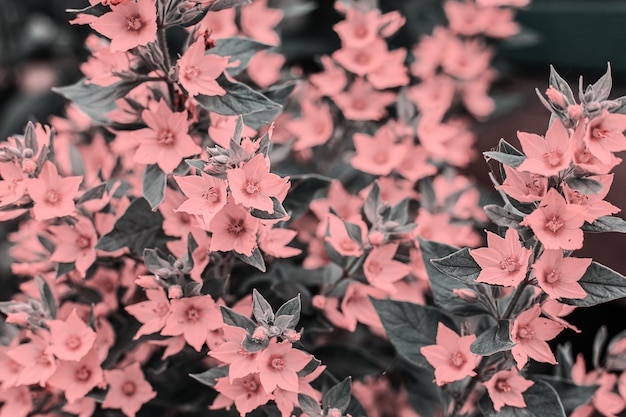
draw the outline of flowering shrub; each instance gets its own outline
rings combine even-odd
[[[564,319],[577,307],[588,307],[626,296],[626,277],[589,259],[571,256],[584,245],[585,232],[626,232],[618,208],[604,200],[613,181],[611,170],[622,161],[614,153],[626,150],[624,98],[610,99],[611,71],[585,89],[581,81],[578,98],[552,67],[546,94],[537,93],[551,115],[546,134],[518,132],[521,151],[504,139],[484,157],[497,163],[491,177],[502,201],[481,207],[478,187],[460,171],[475,157],[472,121],[485,119],[496,107],[488,92],[497,72],[490,67],[496,41],[519,33],[513,8],[528,6],[528,0],[448,0],[443,4],[448,23],[422,38],[410,51],[389,41],[406,22],[397,10],[384,14],[368,2],[336,2],[343,19],[333,27],[341,42],[340,49],[319,58],[320,70],[309,74],[288,65],[280,50],[280,23],[289,14],[258,0],[90,0],[90,6],[73,12],[73,24],[89,25],[95,32],[86,41],[92,56],[80,67],[85,77],[76,84],[54,89],[69,100],[66,117],[29,125],[2,145],[0,156],[0,218],[17,221],[19,228],[10,235],[12,266],[20,291],[0,305],[0,417],[122,415],[300,415],[312,417],[403,416],[612,416],[626,409],[626,333],[609,340],[605,330],[596,335],[592,370],[566,345],[554,349],[548,343],[563,331],[579,331]],[[484,247],[479,229],[490,226]],[[536,363],[554,365],[553,374]]]

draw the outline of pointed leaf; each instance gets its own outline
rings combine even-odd
[[[225,324],[245,329],[248,333],[253,334],[257,326],[252,319],[241,314],[236,312],[228,307],[224,306],[220,306],[221,313]]]
[[[449,276],[468,284],[474,284],[481,271],[481,269],[470,254],[468,248],[464,248],[443,258],[437,259],[432,259],[431,262],[438,270]]]
[[[204,372],[195,374],[188,374],[193,378],[199,382],[205,385],[212,387],[217,383],[217,379],[227,377],[229,372],[229,366],[221,366],[212,368]]]
[[[489,356],[499,352],[510,350],[515,344],[511,339],[510,334],[510,322],[507,320],[500,320],[497,325],[490,328],[479,335],[469,349],[474,353],[483,356]]]
[[[344,412],[349,406],[351,398],[351,377],[347,377],[342,381],[331,388],[322,396],[322,406],[325,410],[329,408],[337,408]]]
[[[232,252],[237,258],[261,271],[262,272],[266,272],[266,268],[263,257],[258,247],[256,247],[253,251],[251,256],[244,255],[235,251]]]
[[[142,194],[153,210],[155,210],[161,203],[164,199],[167,182],[167,174],[156,164],[149,164],[146,169],[143,176],[143,181]]]
[[[207,110],[223,115],[231,116],[236,115],[246,115],[272,109],[280,108],[281,106],[243,83],[228,80],[223,74],[217,80],[221,87],[226,91],[226,95],[222,96],[209,96],[200,94],[195,97],[198,103]]]
[[[561,301],[567,304],[582,307],[588,307],[622,298],[626,296],[626,277],[616,272],[609,268],[594,261],[590,265],[585,273],[578,282],[588,294],[584,299],[562,299]]]
[[[582,228],[583,231],[592,233],[611,232],[626,233],[626,221],[618,217],[614,216],[604,216],[597,219],[592,223],[585,222]]]

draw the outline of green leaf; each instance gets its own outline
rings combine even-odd
[[[298,396],[299,407],[301,408],[304,413],[311,417],[319,417],[322,415],[322,411],[320,405],[318,401],[312,397],[308,396],[309,395],[299,393]]]
[[[268,98],[264,95],[254,90],[245,84],[235,81],[230,81],[222,74],[217,80],[220,85],[227,93],[223,96],[217,96],[197,95],[195,98],[201,106],[210,111],[223,115],[231,116],[236,115],[247,115],[258,112],[274,109],[279,109],[282,107]]]
[[[329,408],[337,408],[344,412],[349,406],[351,399],[351,377],[347,377],[342,381],[329,389],[322,397],[322,405],[325,410]]]
[[[276,317],[285,316],[290,316],[291,318],[287,324],[287,328],[294,329],[300,319],[301,307],[301,298],[299,293],[297,296],[291,299],[286,302],[278,309],[276,313]]]
[[[590,194],[598,194],[603,190],[603,186],[600,182],[589,177],[568,177],[565,181],[569,187],[583,194],[589,195]]]
[[[128,247],[133,255],[141,257],[145,248],[150,248],[159,247],[165,238],[165,236],[162,230],[163,216],[157,211],[152,211],[148,202],[144,198],[139,198],[132,202],[126,211],[116,222],[112,231],[107,234],[100,239],[95,247],[97,249],[109,252],[113,252],[123,248]]]
[[[403,378],[408,394],[408,401],[415,411],[421,416],[434,416],[438,415],[442,408],[442,391],[440,387],[433,382],[434,378],[434,373],[432,368],[428,367],[411,367],[404,373]]]
[[[441,259],[432,259],[431,262],[438,270],[449,276],[457,279],[467,284],[474,284],[481,271],[481,269],[470,254],[468,248],[464,248]]]
[[[77,204],[81,204],[87,201],[97,199],[101,199],[104,195],[107,189],[107,183],[102,183],[90,189],[83,194],[77,202]]]
[[[146,169],[143,176],[143,183],[142,192],[143,196],[150,205],[153,210],[159,206],[164,199],[167,182],[167,174],[156,164],[149,164]]]
[[[580,307],[588,307],[607,302],[622,298],[626,295],[626,277],[616,272],[609,268],[594,261],[590,265],[585,273],[578,282],[588,294],[584,299],[561,299],[563,303]]]
[[[519,228],[519,224],[523,219],[523,217],[503,207],[499,206],[495,204],[491,204],[483,207],[484,210],[487,215],[495,224],[499,226],[518,229]]]
[[[224,323],[232,326],[239,327],[245,329],[248,333],[253,334],[257,326],[250,318],[241,314],[236,312],[228,307],[224,306],[220,306],[221,311]]]
[[[258,247],[256,247],[253,251],[251,255],[249,256],[233,251],[232,252],[237,258],[261,271],[262,272],[266,272],[266,268],[263,257]]]
[[[57,304],[52,291],[46,280],[40,276],[35,276],[35,282],[39,292],[40,300],[45,311],[47,311],[52,319],[57,319]]]
[[[435,344],[438,323],[442,322],[451,328],[455,327],[449,318],[433,307],[420,305],[408,302],[389,300],[370,299],[382,322],[386,333],[397,352],[411,363],[422,366],[428,366],[428,363],[420,352],[420,347]]]
[[[209,6],[208,11],[218,11],[226,9],[235,7],[244,6],[251,3],[253,0],[216,0]]]
[[[225,57],[230,57],[229,63],[239,60],[239,64],[236,66],[227,68],[226,72],[231,76],[235,76],[242,72],[248,65],[250,60],[257,52],[271,48],[271,46],[256,41],[248,38],[236,37],[219,39],[215,47],[211,48],[208,52],[208,54],[213,54]]]
[[[626,233],[626,221],[618,217],[612,216],[604,216],[597,219],[592,223],[585,222],[582,228],[583,231],[592,233],[611,232]]]
[[[541,375],[537,377],[542,381],[546,382],[555,389],[562,403],[565,412],[568,416],[578,407],[590,401],[592,396],[594,395],[598,387],[597,385],[585,386],[577,385],[571,381],[558,377],[545,375]]]
[[[509,406],[504,406],[498,413],[494,410],[492,401],[489,397],[488,393],[485,393],[479,402],[479,408],[486,417],[566,417],[566,415],[558,395],[554,388],[547,383],[542,381],[535,381],[534,385],[527,389],[522,395],[526,404],[526,408],[520,408]]]
[[[245,124],[253,129],[258,130],[262,127],[267,125],[273,121],[276,117],[282,113],[284,105],[291,93],[295,89],[296,83],[290,82],[287,83],[273,86],[268,89],[261,90],[262,94],[273,102],[281,106],[278,107],[269,108],[266,110],[260,111],[244,116]]]
[[[199,382],[205,385],[212,387],[217,383],[217,379],[220,378],[227,377],[229,372],[229,366],[221,366],[212,368],[204,372],[195,374],[188,374],[193,378]]]
[[[510,322],[507,320],[499,320],[498,324],[481,333],[470,347],[470,350],[477,355],[485,356],[489,356],[499,352],[510,350],[515,344],[511,339],[510,334]]]
[[[253,208],[250,214],[254,217],[265,220],[275,220],[282,219],[287,217],[287,213],[281,202],[275,197],[270,197],[273,203],[273,213],[271,213],[261,210]]]
[[[512,155],[500,152],[494,151],[489,151],[487,152],[483,152],[483,154],[486,158],[493,159],[501,163],[515,168],[519,167],[526,158],[525,156]]]
[[[289,192],[283,203],[284,208],[290,216],[289,222],[293,222],[306,212],[311,202],[315,198],[316,193],[330,186],[332,179],[318,174],[307,174],[305,175],[296,175],[290,177],[291,185]]]

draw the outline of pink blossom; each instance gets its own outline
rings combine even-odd
[[[389,125],[385,125],[376,132],[375,137],[360,133],[355,133],[353,139],[356,150],[356,154],[352,159],[351,164],[355,168],[368,173],[376,175],[388,175],[400,162],[404,156],[400,149],[400,145],[396,144],[396,137],[391,129]]]
[[[283,190],[288,182],[288,178],[282,178],[275,174],[269,173],[269,166],[264,155],[259,154],[244,164],[242,168],[230,169],[227,174],[231,194],[235,202],[249,208],[254,208],[265,211],[269,213],[274,213],[274,204],[271,197],[277,197]]]
[[[266,393],[271,393],[277,386],[287,391],[297,392],[298,388],[298,379],[297,372],[303,369],[311,360],[312,356],[304,352],[297,349],[293,349],[291,343],[287,341],[279,343],[272,340],[267,348],[257,355],[256,359],[258,364],[260,381]]]
[[[540,318],[541,310],[540,306],[536,304],[533,307],[519,314],[513,323],[511,334],[512,341],[516,343],[511,351],[516,362],[518,369],[522,369],[527,362],[529,357],[539,362],[545,362],[553,365],[557,363],[555,358],[549,346],[546,342],[553,339],[563,330],[563,325],[545,318]]]
[[[282,228],[266,226],[261,226],[260,233],[258,241],[260,249],[267,254],[279,258],[287,258],[299,255],[302,251],[299,249],[293,247],[287,246],[297,235],[297,231]]]
[[[192,97],[201,94],[211,96],[223,96],[227,92],[218,84],[216,80],[226,68],[230,57],[224,57],[213,54],[205,54],[205,48],[204,39],[201,37],[189,47],[183,55],[177,62],[179,70],[179,82]]]
[[[470,80],[478,77],[489,68],[491,58],[493,54],[492,50],[476,39],[462,41],[457,37],[453,37],[448,40],[445,51],[442,57],[441,65],[444,72],[456,78],[463,80]]]
[[[30,389],[26,386],[14,387],[3,387],[0,391],[0,402],[4,404],[0,409],[0,417],[28,417],[33,409],[33,401]]]
[[[487,232],[488,248],[482,248],[471,250],[470,254],[479,265],[481,267],[481,271],[476,281],[495,285],[512,286],[516,286],[525,279],[528,268],[528,261],[531,254],[531,250],[524,248],[520,242],[518,232],[512,228],[508,228],[504,239],[503,238],[491,232]]]
[[[148,335],[159,331],[164,327],[170,312],[169,302],[162,287],[160,286],[154,289],[150,289],[146,290],[146,295],[149,300],[126,306],[126,311],[137,319],[142,325],[135,334],[134,339],[137,339],[143,335]]]
[[[264,390],[259,377],[259,373],[247,375],[246,377],[236,379],[231,382],[227,377],[217,379],[217,382],[214,388],[220,393],[210,408],[211,409],[230,408],[231,404],[234,402],[237,409],[242,417],[259,407],[267,403],[273,396]]]
[[[90,23],[91,27],[103,35],[111,39],[111,51],[126,51],[140,45],[144,45],[156,40],[156,32],[157,28],[156,15],[156,6],[154,0],[137,0],[137,2],[128,1],[120,4],[111,6],[112,11],[104,14]]]
[[[51,256],[50,260],[54,262],[75,263],[76,269],[83,277],[86,276],[87,269],[96,261],[96,252],[94,248],[98,239],[93,223],[85,217],[79,216],[77,221],[72,227],[66,224],[62,224],[57,226],[50,226],[49,229],[53,234],[55,238],[56,247]]]
[[[379,22],[378,24],[379,14],[378,10],[372,10],[365,12],[361,12],[355,7],[349,7],[347,11],[345,20],[338,23],[333,26],[334,31],[338,34],[341,39],[343,44],[351,48],[362,48],[374,42],[378,36]]]
[[[201,176],[194,175],[190,175],[182,177],[174,177],[177,183],[188,198],[175,211],[181,211],[190,214],[202,216],[205,223],[208,225],[211,221],[214,215],[222,209],[226,204],[226,181],[206,174],[207,173],[201,172]]]
[[[478,355],[473,354],[470,350],[470,346],[476,339],[476,335],[460,336],[440,322],[438,325],[436,340],[436,344],[421,347],[420,351],[426,359],[435,369],[435,380],[436,384],[441,386],[452,382],[461,380],[468,376],[473,376],[477,374],[473,371],[480,359]]]
[[[626,138],[623,133],[626,128],[626,115],[622,114],[610,114],[604,109],[601,114],[588,122],[585,135],[583,139],[590,152],[601,161],[606,164],[611,162],[612,153],[615,152],[626,150]]]
[[[66,399],[71,404],[82,398],[94,388],[103,383],[103,373],[98,355],[96,349],[93,349],[79,361],[59,361],[56,372],[48,379],[48,384],[53,387],[64,391]]]
[[[257,361],[257,353],[253,353],[249,352],[243,348],[242,343],[245,337],[245,331],[240,328],[235,328],[231,326],[224,326],[224,336],[226,341],[213,349],[209,352],[209,356],[229,365],[229,378],[231,382],[238,378],[243,378],[250,374],[257,373],[259,369]]]
[[[170,173],[179,165],[183,158],[192,156],[200,153],[201,149],[188,134],[189,124],[187,120],[187,112],[173,112],[164,100],[160,100],[155,111],[147,109],[142,112],[142,118],[148,127],[134,131],[133,135],[140,145],[135,152],[133,160],[138,163],[147,164],[158,164],[163,171]]]
[[[105,47],[93,52],[86,62],[81,65],[81,70],[88,79],[88,82],[101,86],[109,86],[121,80],[118,74],[131,71],[131,56],[125,51],[112,52],[110,48]]]
[[[345,318],[346,328],[351,331],[355,331],[357,322],[370,326],[371,329],[379,334],[384,334],[383,326],[378,314],[374,308],[370,298],[374,298],[383,299],[387,297],[387,293],[377,288],[357,282],[352,282],[347,286],[345,294],[341,303],[341,309]]]
[[[78,361],[88,354],[93,346],[96,338],[96,333],[81,320],[74,309],[66,320],[48,320],[46,323],[50,330],[50,345],[45,352],[54,354],[57,358],[69,361]]]
[[[345,224],[335,215],[329,214],[328,217],[328,235],[325,239],[337,252],[343,256],[360,256],[363,254],[363,250],[360,244],[353,240],[353,238],[349,235]]]
[[[401,262],[393,260],[399,245],[392,243],[382,246],[373,248],[366,258],[363,267],[364,273],[369,283],[375,287],[394,294],[397,290],[393,284],[408,275],[411,270],[409,266]]]
[[[170,315],[167,317],[165,325],[161,332],[162,335],[171,336],[183,335],[188,344],[192,346],[195,350],[200,351],[206,340],[208,330],[213,330],[223,326],[222,316],[218,306],[217,307],[210,295],[171,300]]]
[[[247,72],[252,81],[262,88],[266,88],[275,83],[281,79],[281,69],[286,62],[286,58],[283,54],[260,51],[253,56],[248,65]]]
[[[505,405],[524,409],[527,405],[522,395],[527,389],[534,385],[533,381],[527,380],[520,375],[514,368],[510,370],[504,370],[497,372],[487,381],[484,384],[494,405],[495,410],[499,412]]]
[[[37,384],[44,386],[46,382],[56,370],[56,362],[54,356],[46,351],[49,345],[47,338],[45,335],[39,336],[33,335],[30,342],[19,345],[11,349],[7,354],[14,361],[23,366],[21,370],[17,381],[17,385],[26,385]]]
[[[293,147],[294,150],[301,150],[325,144],[332,135],[334,126],[328,103],[322,102],[317,103],[311,100],[304,100],[300,103],[301,107],[302,118],[289,121],[287,128],[298,138]]]
[[[240,22],[242,31],[247,35],[256,40],[269,45],[278,45],[280,42],[280,38],[274,29],[282,19],[284,13],[280,10],[268,7],[267,0],[256,0],[252,3],[240,9]]]
[[[234,7],[217,11],[209,11],[196,27],[196,34],[210,33],[213,38],[218,39],[235,37],[238,33],[238,29],[235,22],[236,10]]]
[[[260,225],[260,220],[251,216],[241,205],[234,203],[230,197],[228,203],[213,218],[210,224],[210,228],[213,233],[210,246],[211,251],[228,251],[232,250],[245,255],[250,256],[257,246],[257,235]]]
[[[584,298],[587,294],[578,282],[592,262],[591,258],[574,258],[570,257],[564,258],[561,250],[545,250],[541,256],[533,265],[534,276],[537,278],[539,286],[552,298],[570,298],[579,299]]]
[[[347,84],[347,79],[345,71],[333,61],[330,57],[325,55],[320,58],[324,71],[311,75],[308,80],[318,89],[320,94],[327,96],[334,96],[342,92]]]
[[[547,191],[548,179],[541,175],[524,172],[521,172],[507,165],[503,165],[505,171],[506,177],[502,185],[495,188],[503,191],[511,197],[522,203],[531,203],[542,199],[545,195]]]
[[[33,213],[35,219],[40,220],[50,219],[56,217],[61,217],[73,214],[75,209],[74,198],[77,193],[83,178],[80,176],[76,176],[64,178],[59,175],[56,167],[51,161],[46,161],[40,173],[38,178],[34,178],[25,180],[29,195],[34,202]]]
[[[608,175],[590,176],[588,178],[598,182],[602,185],[602,190],[596,193],[585,194],[573,189],[565,182],[562,185],[566,200],[568,204],[577,204],[583,206],[586,210],[585,221],[591,223],[603,216],[616,214],[622,210],[605,200],[604,200],[610,189],[613,179],[613,174]]]
[[[395,94],[390,92],[378,92],[373,89],[372,85],[362,78],[356,78],[347,92],[340,93],[332,98],[343,113],[345,118],[351,120],[381,120],[386,114],[385,106],[386,107],[395,101]]]
[[[523,151],[527,157],[518,168],[519,171],[523,171],[530,172],[548,177],[556,175],[561,171],[569,167],[572,158],[570,146],[570,141],[568,132],[560,120],[556,118],[546,133],[545,140],[538,135],[518,131],[518,137],[522,146]]]
[[[584,207],[574,204],[567,204],[565,200],[556,189],[551,188],[541,201],[539,207],[530,214],[526,216],[520,224],[531,227],[536,236],[547,249],[558,250],[558,249],[571,250],[580,249],[583,244],[583,231],[579,228],[584,224],[585,212]]]
[[[2,177],[2,181],[0,181],[0,206],[4,206],[18,203],[24,195],[26,191],[26,181],[23,181],[28,177],[25,177],[22,171],[18,166],[11,162],[0,162],[0,176]]]
[[[369,44],[359,48],[349,48],[345,47],[336,51],[333,55],[334,59],[347,70],[360,76],[364,76],[372,72],[386,63],[385,58],[388,52],[386,42],[380,38],[376,38]]]
[[[616,157],[613,153],[609,152],[609,158],[608,162],[602,161],[593,154],[590,150],[584,139],[587,132],[586,127],[586,123],[580,122],[571,137],[574,149],[573,156],[573,162],[579,167],[586,171],[596,174],[606,174],[612,170],[616,166],[622,162],[622,159]]]
[[[110,408],[121,409],[124,414],[129,417],[135,417],[136,413],[141,409],[142,405],[155,398],[157,394],[146,380],[138,362],[136,362],[122,369],[108,370],[104,371],[104,377],[109,386],[106,397],[102,405],[103,408]]]

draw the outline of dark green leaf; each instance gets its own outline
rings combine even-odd
[[[227,68],[226,72],[231,76],[235,76],[242,72],[248,65],[250,60],[257,52],[269,49],[271,46],[256,41],[248,38],[236,37],[228,38],[219,39],[215,47],[211,48],[208,52],[208,54],[213,54],[225,57],[230,57],[229,63],[232,63],[238,59],[239,65]]]
[[[330,185],[332,179],[318,174],[308,174],[306,175],[298,175],[290,177],[291,185],[289,192],[284,201],[283,205],[289,215],[291,216],[289,222],[296,220],[307,211],[311,202],[315,197],[317,192],[326,188]]]
[[[589,195],[590,194],[598,194],[603,190],[603,186],[600,182],[589,177],[568,177],[566,180],[567,185],[571,188],[583,194]]]
[[[70,272],[74,270],[75,270],[75,262],[70,262],[72,263],[57,263],[56,268],[56,273],[55,277],[58,278],[65,275]]]
[[[582,307],[588,307],[618,299],[626,296],[626,277],[618,273],[607,267],[596,262],[592,262],[583,276],[578,282],[588,294],[584,299],[562,299],[561,301],[567,304]]]
[[[196,374],[188,374],[193,378],[199,382],[205,385],[212,387],[217,383],[217,379],[220,378],[227,377],[229,372],[229,366],[221,366],[212,368],[204,372]]]
[[[268,324],[274,322],[274,313],[271,304],[255,289],[253,289],[253,305],[252,307],[253,311],[253,315],[258,323]]]
[[[156,164],[149,164],[146,169],[143,176],[143,186],[142,190],[143,196],[150,205],[153,210],[159,206],[165,197],[165,190],[167,183],[167,174]]]
[[[493,159],[501,163],[515,168],[519,167],[526,158],[525,156],[512,155],[500,152],[494,151],[488,151],[483,153],[486,158]]]
[[[351,398],[351,377],[347,377],[342,381],[331,388],[322,396],[322,406],[325,410],[329,408],[337,408],[344,412],[349,406]]]
[[[250,214],[254,217],[265,220],[276,220],[286,218],[287,214],[283,206],[279,200],[275,197],[270,197],[273,203],[273,213],[271,213],[253,208]]]
[[[542,375],[537,377],[547,383],[555,389],[562,403],[565,412],[568,416],[572,413],[574,409],[590,401],[592,396],[594,395],[598,387],[597,385],[585,386],[578,385],[565,379],[544,375]]]
[[[523,219],[523,217],[495,204],[491,204],[483,207],[484,210],[487,215],[495,224],[499,226],[511,228],[511,227],[516,229],[519,228],[519,224]]]
[[[486,417],[567,417],[557,393],[548,383],[541,381],[535,381],[534,385],[529,388],[522,394],[526,404],[526,408],[520,408],[509,406],[504,406],[498,413],[494,410],[492,401],[489,397],[488,393],[485,393],[479,402],[479,408]]]
[[[245,84],[235,81],[230,81],[222,74],[217,80],[220,85],[226,91],[226,95],[222,96],[216,96],[198,95],[195,97],[199,104],[206,109],[222,115],[232,116],[235,115],[248,115],[257,112],[280,108],[281,106],[260,93],[254,90]]]
[[[612,216],[604,216],[599,218],[590,224],[585,222],[581,229],[586,232],[598,233],[603,232],[613,232],[626,233],[626,221],[618,217]]]
[[[432,259],[431,262],[438,270],[449,276],[468,284],[473,284],[480,273],[481,269],[470,254],[468,248],[464,248],[441,259]]]
[[[322,415],[322,411],[319,402],[315,399],[305,394],[298,393],[298,397],[299,405],[302,410],[306,414],[311,417],[319,417]]]
[[[280,105],[279,107],[269,108],[266,110],[257,112],[244,116],[245,124],[256,130],[271,123],[278,115],[282,113],[284,105],[292,91],[295,89],[296,83],[290,82],[273,86],[268,89],[262,90],[260,91],[262,94],[273,102]]]
[[[434,378],[433,368],[429,367],[410,367],[404,374],[404,380],[408,393],[408,399],[410,404],[417,413],[421,416],[434,416],[438,415],[442,408],[442,392],[440,387],[433,382]]]
[[[40,276],[35,276],[35,282],[39,292],[40,300],[45,311],[47,311],[52,319],[57,319],[57,304],[51,289],[46,280]]]
[[[283,315],[292,317],[289,322],[287,328],[294,329],[300,319],[301,305],[300,295],[298,294],[297,296],[289,300],[282,305],[276,312],[276,316],[283,316]]]
[[[77,202],[77,205],[91,200],[98,199],[102,199],[107,189],[107,183],[102,183],[90,189],[83,194]]]
[[[251,3],[252,0],[217,0],[211,4],[208,9],[210,11],[218,11],[229,8],[244,6]]]
[[[510,322],[507,320],[500,320],[497,325],[490,328],[479,335],[469,349],[474,353],[483,356],[489,356],[495,353],[509,350],[516,344],[511,340],[510,333]]]
[[[266,272],[266,268],[263,257],[263,256],[257,246],[253,251],[251,255],[249,256],[233,251],[233,253],[237,258],[261,271],[262,272]]]
[[[236,312],[228,307],[224,306],[220,306],[221,311],[224,323],[233,326],[242,328],[248,331],[248,333],[253,334],[257,326],[252,319],[241,314]]]

